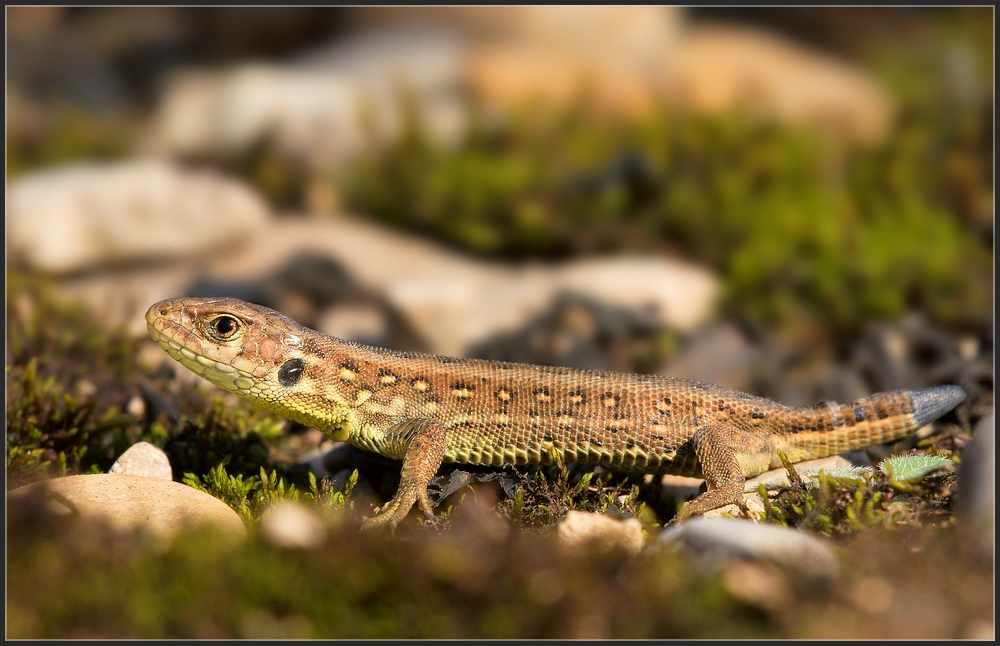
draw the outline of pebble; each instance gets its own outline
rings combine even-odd
[[[116,461],[109,470],[109,474],[126,474],[134,476],[144,476],[169,481],[173,479],[172,470],[168,457],[163,450],[147,442],[138,442],[125,451]]]

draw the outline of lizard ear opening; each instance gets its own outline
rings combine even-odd
[[[281,385],[285,387],[290,387],[299,381],[305,369],[305,362],[300,358],[294,358],[285,362],[278,371],[278,380]]]

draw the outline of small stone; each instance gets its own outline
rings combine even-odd
[[[161,449],[147,442],[140,442],[133,445],[122,454],[109,470],[109,474],[125,474],[169,480],[173,479],[172,470],[168,457]]]
[[[566,517],[558,526],[557,534],[560,544],[573,548],[591,545],[598,545],[602,547],[624,551],[631,555],[637,555],[642,549],[644,542],[641,523],[638,519],[616,520],[601,514],[577,511],[569,511]]]
[[[131,398],[128,403],[126,409],[131,416],[141,419],[145,415],[146,409],[146,405],[142,397],[136,395]]]
[[[206,493],[180,483],[154,478],[118,473],[114,474],[89,474],[64,477],[30,484],[10,491],[7,495],[8,518],[28,519],[41,512],[60,516],[103,517],[113,528],[124,531],[142,529],[153,537],[168,542],[183,528],[209,524],[218,528],[229,538],[243,538],[246,531],[238,515],[226,504]]]
[[[265,511],[261,519],[261,531],[264,539],[277,547],[292,549],[309,549],[319,547],[325,539],[325,530],[321,521],[316,515],[300,504],[289,502],[278,502]]]

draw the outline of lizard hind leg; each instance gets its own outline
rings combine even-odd
[[[727,424],[716,424],[699,428],[692,437],[691,441],[708,489],[683,507],[678,514],[678,519],[701,514],[731,504],[736,504],[745,515],[749,515],[743,496],[746,478],[765,471],[769,466],[774,449],[772,444],[766,436],[742,430]]]
[[[367,530],[386,525],[393,528],[407,516],[416,502],[427,519],[434,519],[433,507],[428,496],[427,487],[441,465],[446,447],[446,429],[439,421],[423,418],[391,425],[385,432],[387,437],[402,444],[405,448],[399,486],[394,497],[380,508],[377,513],[363,523],[362,529]]]

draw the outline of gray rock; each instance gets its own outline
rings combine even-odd
[[[233,539],[245,537],[245,529],[241,520],[231,508],[212,496],[180,483],[154,478],[124,474],[88,474],[59,478],[35,483],[14,489],[7,494],[8,515],[15,518],[29,518],[38,513],[60,516],[101,517],[116,529],[129,530],[141,529],[153,538],[169,542],[182,528],[211,524],[222,530],[223,534]]]
[[[167,455],[159,448],[147,442],[140,442],[133,445],[119,457],[109,470],[110,474],[124,474],[157,478],[164,480],[172,480],[172,469]]]
[[[268,207],[250,188],[212,172],[184,170],[162,161],[136,160],[111,164],[76,164],[30,174],[15,180],[8,189],[8,245],[13,259],[31,269],[63,274],[133,262],[174,258],[192,258],[236,243],[261,226],[267,219]]]
[[[809,578],[830,579],[836,575],[839,568],[835,553],[829,542],[792,529],[729,518],[695,518],[666,528],[646,549],[647,554],[663,549],[679,550],[699,568],[707,572],[715,572],[735,561],[767,562]]]
[[[580,369],[632,371],[645,359],[646,346],[635,342],[654,338],[661,330],[659,322],[649,311],[614,307],[576,295],[561,294],[547,311],[533,317],[523,327],[473,345],[467,351],[469,356],[485,359],[571,367]]]

